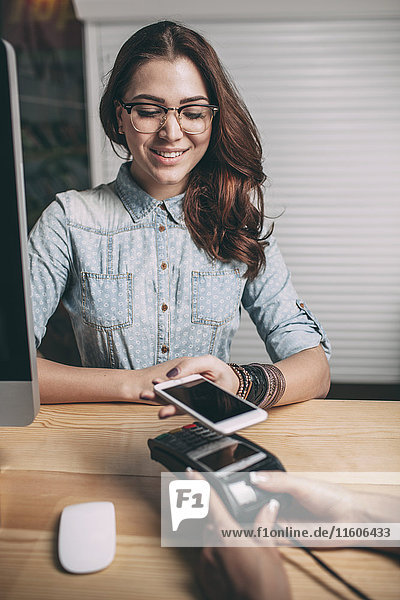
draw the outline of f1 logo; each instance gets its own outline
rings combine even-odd
[[[206,517],[209,511],[210,489],[210,485],[208,481],[204,480],[175,480],[170,482],[169,487],[169,495],[172,524],[172,530],[176,532],[182,520],[189,519],[201,519]]]

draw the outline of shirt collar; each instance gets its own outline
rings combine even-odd
[[[138,185],[133,178],[130,172],[131,162],[127,162],[121,165],[116,181],[116,190],[122,202],[134,221],[136,222],[141,220],[158,206],[164,203],[153,198]],[[175,222],[180,223],[184,223],[184,216],[182,206],[182,200],[185,194],[183,193],[165,200],[164,204],[168,212]]]

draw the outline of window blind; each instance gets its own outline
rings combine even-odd
[[[399,200],[400,178],[400,20],[336,21],[189,23],[213,44],[244,98],[261,132],[269,184],[266,189],[266,212],[273,216],[284,212],[276,221],[275,232],[299,294],[323,324],[332,342],[332,380],[336,382],[400,383],[400,215]],[[87,78],[92,174],[94,184],[114,179],[120,163],[103,137],[97,115],[103,77],[109,70],[120,46],[143,22],[119,24],[90,24],[86,26]],[[244,310],[241,327],[233,343],[231,360],[241,363],[266,359],[264,346]]]

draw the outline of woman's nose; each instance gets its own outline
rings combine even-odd
[[[168,113],[165,123],[158,133],[161,138],[166,139],[173,141],[183,138],[183,133],[181,129],[178,121],[177,114],[174,110]]]

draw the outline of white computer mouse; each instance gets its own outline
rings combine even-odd
[[[59,528],[58,545],[58,552],[60,563],[66,571],[77,574],[91,573],[106,568],[114,559],[116,547],[116,525],[114,504],[110,502],[89,502],[66,506],[62,511]]]

